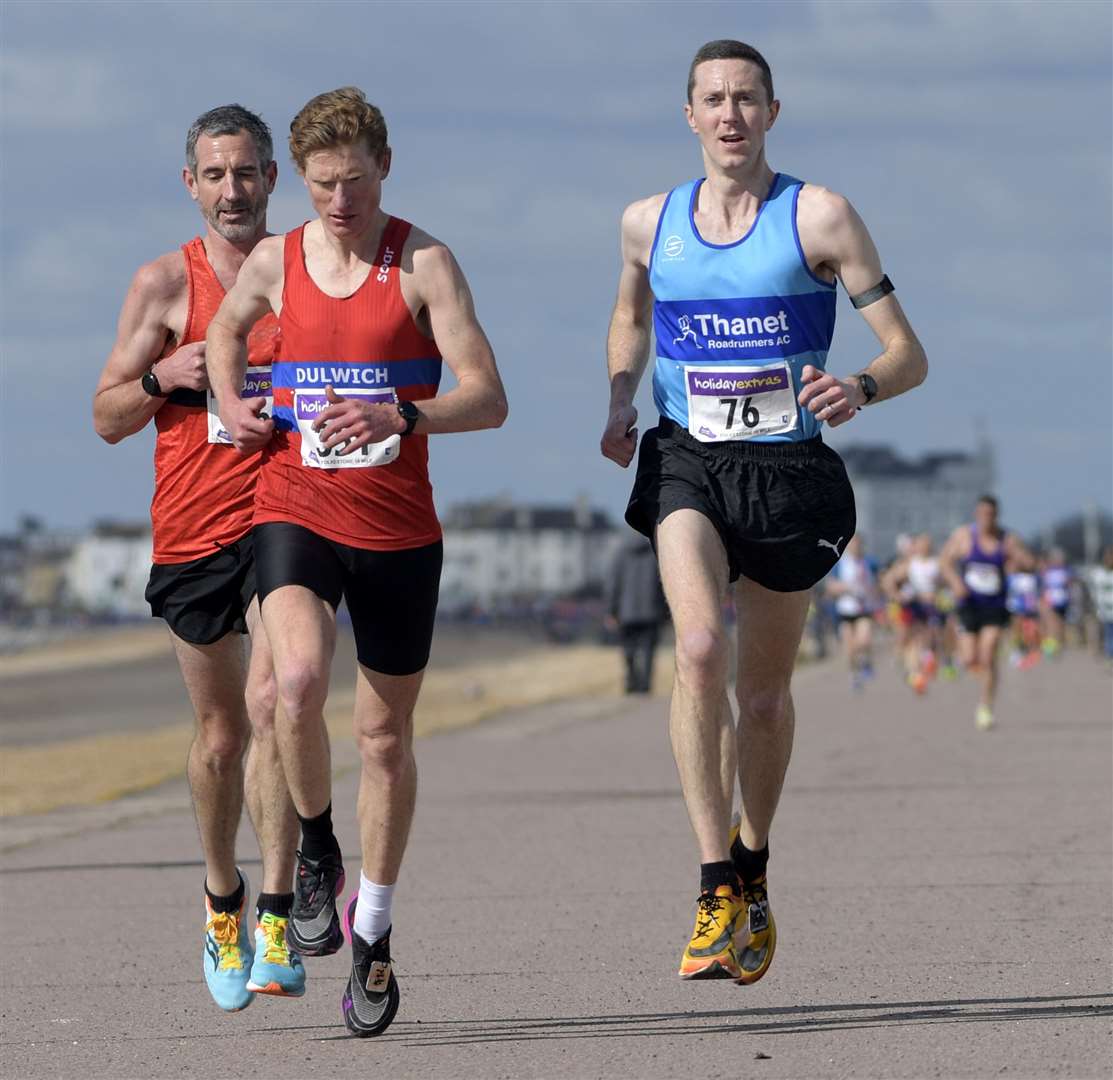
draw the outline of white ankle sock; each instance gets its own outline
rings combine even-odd
[[[379,885],[367,879],[361,871],[358,898],[353,921],[354,932],[370,944],[383,935],[391,927],[391,908],[395,885]]]

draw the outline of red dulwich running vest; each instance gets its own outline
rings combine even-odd
[[[282,345],[273,367],[275,437],[266,449],[256,497],[255,523],[290,521],[338,543],[370,550],[399,550],[429,545],[442,537],[428,474],[427,437],[417,434],[402,438],[383,465],[363,465],[372,457],[358,451],[335,468],[336,460],[302,446],[302,432],[326,404],[325,387],[331,385],[340,397],[357,397],[369,402],[420,401],[436,396],[441,374],[441,356],[433,340],[419,331],[401,292],[399,262],[412,225],[392,216],[387,222],[370,272],[357,290],[345,299],[328,296],[315,284],[306,269],[303,250],[304,225],[285,235],[283,302],[279,319]]]

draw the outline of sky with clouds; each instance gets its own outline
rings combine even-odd
[[[261,113],[274,130],[280,175],[269,218],[273,231],[294,228],[311,210],[284,146],[289,120],[311,95],[340,85],[358,84],[386,113],[394,156],[384,207],[421,225],[452,247],[467,274],[507,385],[512,415],[501,431],[434,438],[430,458],[439,506],[500,493],[532,502],[561,502],[583,493],[618,516],[632,479],[597,453],[607,400],[603,345],[619,268],[618,223],[624,205],[700,174],[700,153],[681,115],[688,62],[704,40],[733,36],[755,44],[769,60],[783,111],[767,143],[770,165],[847,194],[864,218],[932,363],[927,384],[827,435],[832,444],[889,443],[908,453],[972,449],[984,431],[996,446],[1000,490],[1007,520],[1030,532],[1089,503],[1113,504],[1111,113],[1113,8],[1104,2],[820,3],[29,3],[7,0],[0,9],[0,359],[0,532],[30,513],[58,526],[81,527],[101,517],[143,520],[152,489],[152,428],[112,448],[92,432],[90,396],[112,342],[120,303],[136,267],[198,233],[201,220],[180,181],[185,129],[198,113],[235,100]],[[841,293],[830,371],[846,375],[876,353],[874,339]],[[644,428],[653,411],[647,391],[640,398]]]

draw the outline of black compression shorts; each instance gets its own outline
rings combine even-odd
[[[269,522],[254,527],[260,602],[276,589],[286,585],[304,585],[337,610],[342,597],[347,601],[360,664],[374,671],[395,676],[411,675],[426,668],[431,648],[442,563],[442,543],[395,551],[374,551],[340,544],[294,523]]]
[[[1004,605],[982,604],[972,604],[968,603],[959,605],[956,612],[963,632],[977,634],[986,626],[1006,627],[1010,619],[1010,614]]]
[[[210,645],[232,632],[247,633],[246,612],[256,591],[256,572],[252,538],[250,534],[204,558],[183,563],[153,565],[145,594],[154,617],[162,617],[178,638],[197,645]]]
[[[832,569],[857,528],[853,493],[841,458],[818,437],[800,442],[771,443],[737,442],[706,444],[695,439],[683,428],[663,416],[658,427],[647,432],[641,443],[636,478],[625,521],[655,542],[655,527],[676,509],[696,509],[713,523],[727,551],[731,583],[744,576],[769,589],[781,592],[808,590]]]

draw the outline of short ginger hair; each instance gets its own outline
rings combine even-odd
[[[361,142],[379,162],[388,149],[386,124],[382,112],[367,100],[363,92],[358,87],[343,87],[316,96],[306,103],[291,122],[289,144],[292,157],[299,172],[303,173],[308,156],[316,151]]]

